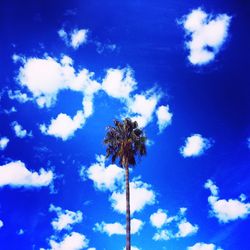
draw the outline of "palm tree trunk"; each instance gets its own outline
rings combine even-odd
[[[129,169],[128,164],[126,164],[125,168],[125,172],[126,190],[126,250],[131,250],[131,237],[130,230],[131,232],[130,217],[130,196],[129,179]]]

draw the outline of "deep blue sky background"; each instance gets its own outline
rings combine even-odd
[[[250,250],[250,243],[248,237],[250,226],[249,217],[221,225],[216,218],[209,217],[209,207],[207,199],[210,192],[202,187],[208,178],[213,178],[220,189],[220,196],[226,199],[236,198],[242,193],[250,197],[249,150],[246,139],[250,136],[250,79],[249,75],[250,63],[250,4],[247,0],[223,1],[96,1],[0,1],[0,84],[2,90],[10,89],[15,90],[21,88],[15,81],[19,66],[12,61],[12,54],[19,54],[29,57],[41,57],[46,53],[58,59],[63,53],[73,58],[75,68],[85,67],[94,72],[97,78],[102,79],[106,69],[129,66],[134,70],[139,91],[147,90],[156,84],[163,91],[164,95],[159,104],[169,104],[173,117],[172,125],[159,135],[155,121],[144,128],[148,136],[155,144],[148,148],[148,155],[140,163],[131,175],[141,175],[143,181],[151,184],[157,195],[158,204],[148,206],[136,216],[146,222],[141,234],[133,236],[133,244],[144,250],[166,249],[181,250],[198,242],[211,242],[227,250]],[[108,201],[108,193],[96,192],[90,180],[83,182],[79,175],[79,170],[82,165],[88,166],[95,161],[95,155],[106,153],[102,142],[106,127],[120,114],[123,106],[118,100],[111,99],[102,93],[94,99],[95,112],[87,121],[84,127],[76,132],[72,139],[65,141],[41,134],[37,124],[48,122],[61,111],[73,116],[81,104],[81,97],[77,92],[61,91],[55,106],[48,109],[39,109],[35,103],[29,102],[22,104],[12,100],[3,92],[0,104],[1,111],[15,106],[18,112],[8,115],[0,112],[0,136],[7,136],[10,140],[6,149],[1,152],[0,165],[12,160],[21,160],[31,169],[52,168],[58,177],[54,182],[56,193],[50,194],[49,188],[33,189],[2,187],[0,191],[0,218],[5,224],[0,230],[0,250],[49,248],[47,239],[54,233],[50,224],[54,215],[48,212],[49,203],[74,211],[81,210],[84,216],[83,222],[74,226],[75,231],[85,234],[90,241],[90,245],[99,250],[122,249],[124,236],[108,236],[91,230],[96,222],[117,220],[123,222],[125,218],[112,210]],[[203,66],[195,66],[190,64],[187,58],[187,51],[184,47],[185,35],[183,28],[176,21],[197,7],[202,7],[208,13],[225,13],[232,16],[228,38],[213,62]],[[187,218],[193,223],[200,225],[198,233],[190,237],[156,242],[151,239],[155,231],[149,223],[149,216],[160,207],[175,215],[180,207],[188,207]],[[213,146],[198,158],[184,158],[178,153],[186,138],[194,133],[198,133],[213,140]],[[56,32],[62,27],[69,31],[75,28],[90,29],[89,43],[76,50],[66,46]],[[19,121],[25,129],[33,131],[33,137],[21,139],[14,136],[10,123],[15,120]],[[118,49],[114,51],[107,50],[99,54],[93,41],[116,44]],[[16,235],[20,227],[26,232],[22,235]],[[47,151],[42,151],[40,147],[46,147]]]

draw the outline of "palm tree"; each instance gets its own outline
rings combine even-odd
[[[133,122],[130,118],[126,118],[121,122],[117,120],[114,121],[114,127],[110,126],[107,129],[106,138],[105,136],[104,142],[107,147],[106,150],[106,156],[107,158],[111,157],[112,163],[115,163],[118,159],[120,167],[125,170],[126,196],[126,250],[131,250],[131,241],[130,228],[131,230],[130,221],[130,202],[129,179],[129,166],[133,166],[136,165],[136,159],[146,154],[146,138],[144,132],[138,127],[138,123],[135,121]]]

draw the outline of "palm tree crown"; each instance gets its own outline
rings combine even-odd
[[[130,118],[126,118],[123,122],[116,120],[114,122],[115,127],[109,126],[107,129],[107,133],[104,142],[107,145],[106,154],[107,159],[110,155],[113,164],[118,158],[120,166],[124,168],[128,166],[134,166],[136,163],[136,157],[142,156],[146,154],[146,137],[142,130],[138,127],[138,123],[135,121],[133,122]]]

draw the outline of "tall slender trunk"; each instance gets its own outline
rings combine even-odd
[[[126,190],[126,250],[131,250],[131,235],[130,230],[131,232],[130,217],[130,196],[129,179],[129,168],[127,163],[125,166],[125,172]]]

